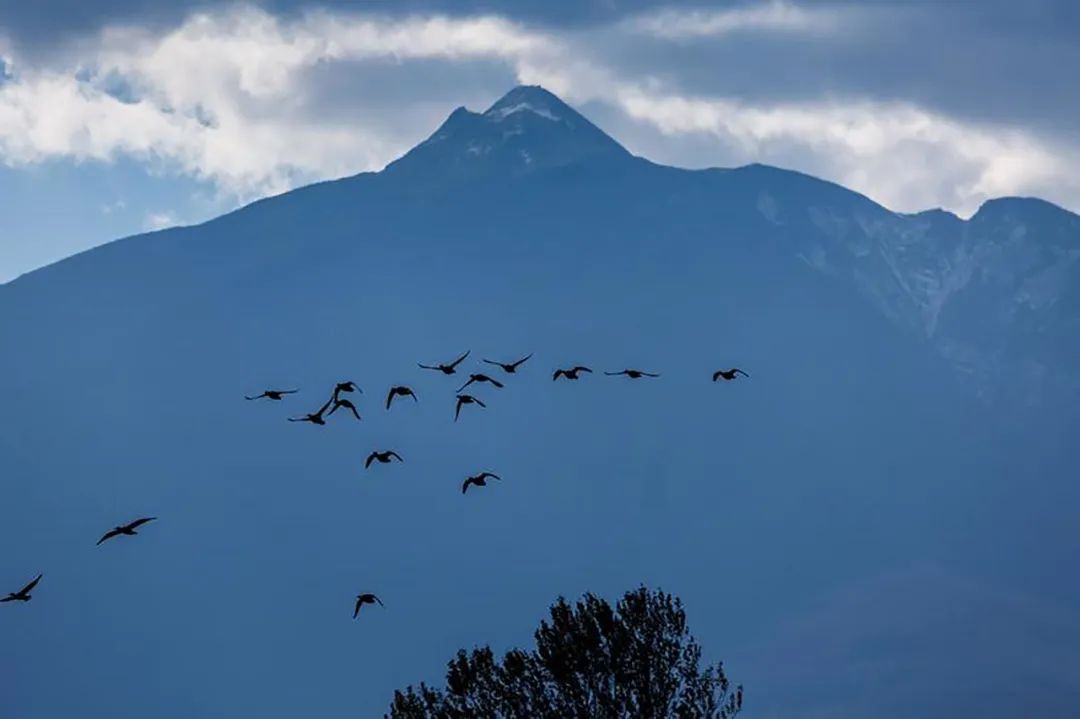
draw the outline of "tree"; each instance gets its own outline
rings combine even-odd
[[[645,719],[727,719],[736,715],[742,707],[742,686],[732,690],[720,663],[700,668],[701,649],[687,629],[685,613],[678,597],[641,587],[625,594],[614,609],[604,600],[588,593],[572,607],[560,596],[535,634],[535,651],[509,650],[500,663],[487,645],[466,653],[463,649],[449,662],[445,690],[436,689],[423,684],[395,692],[389,719]]]

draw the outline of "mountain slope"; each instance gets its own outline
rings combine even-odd
[[[1050,247],[1021,269],[1006,259],[1015,233],[992,205],[967,223],[943,214],[900,216],[834,184],[764,166],[689,172],[636,159],[571,109],[538,88],[519,88],[481,115],[458,110],[433,137],[386,170],[297,190],[207,223],[119,241],[0,286],[0,389],[6,420],[0,439],[0,547],[0,577],[47,574],[28,612],[0,614],[11,683],[0,698],[14,716],[155,716],[380,714],[395,687],[435,676],[458,646],[521,643],[555,594],[615,593],[644,580],[683,595],[702,645],[716,658],[744,655],[790,608],[874,574],[930,557],[991,585],[1022,581],[1034,593],[1069,596],[1078,587],[1059,567],[1075,554],[1072,416],[1041,397],[1063,380],[1052,373],[1021,383],[1030,423],[995,420],[956,376],[939,334],[979,351],[992,339],[990,370],[1028,354],[1067,377],[1075,287],[1067,263],[1061,293],[1023,319],[987,314],[988,321],[1048,338],[1021,350],[989,329],[966,335],[989,302],[1002,305],[1068,243],[1074,216],[1021,202],[1010,213],[1031,228],[1019,245]],[[455,379],[417,369],[468,350],[472,372],[480,361],[536,354],[502,390],[477,390],[489,406],[453,421]],[[932,332],[925,329],[927,307],[957,270],[951,259],[986,237],[1007,278],[980,268],[942,303]],[[318,406],[334,381],[359,380],[362,423],[336,415],[325,429],[283,421]],[[101,531],[144,512],[161,519],[130,542],[95,549]],[[350,625],[351,597],[374,590],[388,605]],[[415,387],[421,401],[383,410],[386,388],[402,382]],[[505,480],[462,498],[460,480],[485,468]],[[599,371],[576,384],[550,381],[553,369],[581,362]],[[302,389],[279,405],[241,399],[272,385]],[[986,395],[1015,406],[995,370],[977,376]],[[663,373],[658,380],[635,382],[598,373],[631,366]],[[368,451],[397,449],[404,464],[361,469]],[[713,384],[709,374],[720,366],[743,366],[752,379]]]

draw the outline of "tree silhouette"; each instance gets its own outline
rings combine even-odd
[[[535,634],[535,651],[510,650],[499,663],[488,646],[467,653],[462,649],[448,665],[445,690],[436,689],[423,684],[395,692],[389,719],[669,719],[727,719],[736,715],[742,707],[742,686],[732,690],[721,664],[700,666],[701,649],[687,629],[685,613],[678,597],[641,587],[625,594],[614,609],[604,600],[588,593],[572,607],[560,596]]]

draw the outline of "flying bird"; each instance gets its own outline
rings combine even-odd
[[[643,377],[651,377],[653,378],[661,376],[657,373],[651,373],[633,369],[626,369],[619,372],[605,372],[605,375],[614,376],[624,375],[632,379],[639,379]]]
[[[338,399],[334,401],[332,408],[326,416],[331,416],[340,408],[341,408],[351,411],[357,420],[361,420],[361,417],[354,404],[350,401],[346,399]]]
[[[353,619],[356,619],[360,611],[361,607],[365,604],[373,604],[377,603],[381,606],[384,606],[380,599],[376,595],[369,593],[365,593],[357,595],[354,610]]]
[[[266,390],[260,394],[255,396],[245,396],[245,399],[250,401],[265,398],[272,400],[278,401],[282,400],[285,395],[296,393],[299,390],[293,389],[295,390]]]
[[[19,591],[10,593],[4,598],[0,599],[0,603],[14,601],[26,602],[32,600],[31,592],[40,581],[44,575],[40,574]]]
[[[349,393],[354,392],[363,393],[362,389],[354,382],[350,381],[337,383],[333,392],[333,400],[338,400],[341,393]]]
[[[293,418],[288,418],[288,422],[309,422],[318,425],[325,425],[325,420],[323,416],[326,411],[335,400],[332,396],[316,413],[309,413],[301,417]]]
[[[390,463],[392,459],[397,459],[398,462],[403,462],[403,460],[396,452],[387,450],[389,451],[373,451],[367,458],[365,464],[365,468],[369,468],[373,462],[377,461],[380,463]]]
[[[468,477],[463,483],[462,488],[462,494],[465,494],[470,485],[474,485],[480,487],[486,486],[488,477],[497,480],[502,480],[499,476],[489,472],[483,472],[477,475]]]
[[[509,374],[513,374],[516,373],[518,367],[524,363],[534,355],[531,352],[530,354],[512,363],[505,363],[483,359],[482,362],[498,366],[505,372]]]
[[[465,359],[469,356],[471,349],[452,362],[448,364],[426,365],[418,362],[418,366],[424,369],[435,370],[447,375],[451,375],[456,373],[456,367]]]
[[[505,386],[502,383],[484,374],[478,373],[470,374],[469,380],[457,391],[460,392],[469,386],[474,383],[489,383],[498,388],[502,388]]]
[[[557,369],[553,375],[553,381],[558,380],[561,375],[568,380],[578,380],[580,372],[592,373],[592,370],[587,367],[581,366],[577,366],[570,369]]]
[[[455,423],[457,420],[463,405],[472,404],[476,404],[483,408],[486,408],[486,404],[477,398],[470,395],[462,394],[458,394],[455,412]]]
[[[737,368],[733,368],[728,370],[718,370],[712,374],[712,381],[715,382],[722,378],[726,381],[734,380],[739,373],[749,379],[749,375],[740,369]]]
[[[416,394],[412,389],[406,386],[395,386],[390,389],[386,401],[386,409],[389,410],[392,402],[395,397],[411,396],[416,401],[418,401]]]
[[[133,536],[137,534],[136,529],[142,525],[152,521],[157,517],[147,517],[138,519],[126,525],[118,526],[111,530],[105,533],[97,543],[99,545],[112,538],[120,535]]]

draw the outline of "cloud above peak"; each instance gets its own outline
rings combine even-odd
[[[166,30],[117,25],[71,43],[48,57],[23,60],[8,48],[0,88],[0,164],[16,168],[54,159],[107,162],[129,156],[160,170],[198,178],[239,203],[313,181],[381,168],[431,132],[452,107],[469,100],[488,103],[515,82],[544,85],[571,103],[587,103],[619,121],[619,140],[635,151],[645,145],[662,148],[654,159],[680,164],[730,165],[760,160],[798,169],[846,184],[904,212],[938,204],[966,214],[991,195],[1035,193],[1074,208],[1080,205],[1080,187],[1066,170],[1078,152],[1068,143],[1018,128],[954,118],[901,98],[894,101],[837,95],[820,99],[743,97],[726,90],[686,89],[685,61],[664,62],[665,47],[689,39],[721,46],[736,33],[799,34],[816,43],[855,21],[838,5],[808,7],[774,0],[721,11],[661,10],[597,27],[540,28],[495,15],[462,16],[353,14],[319,10],[282,18],[255,6],[196,13]],[[628,44],[647,44],[656,66],[628,66],[619,53]]]

